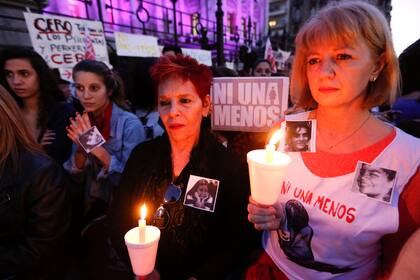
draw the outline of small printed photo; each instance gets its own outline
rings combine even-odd
[[[357,192],[372,199],[376,200],[390,204],[392,200],[396,178],[396,171],[384,168],[379,167],[366,163],[359,161],[356,168],[356,171],[352,189],[353,192]]]
[[[211,212],[215,212],[214,211],[216,204],[219,185],[219,181],[214,179],[208,178],[192,175],[190,175],[187,188],[186,193],[184,200],[184,205],[203,210]]]
[[[90,153],[93,149],[102,145],[106,142],[105,140],[95,125],[89,129],[79,136],[78,140],[80,144],[86,152],[86,153]]]
[[[285,121],[285,131],[284,152],[315,152],[316,150],[315,134],[316,134],[316,120],[308,120],[306,121]]]

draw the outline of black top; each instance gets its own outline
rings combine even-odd
[[[177,203],[164,206],[170,213],[170,222],[168,227],[161,232],[156,264],[156,268],[160,273],[162,279],[186,279],[193,276],[199,279],[223,279],[233,272],[244,260],[248,256],[250,251],[258,246],[259,235],[247,220],[247,212],[246,208],[250,192],[247,168],[240,165],[239,159],[235,158],[208,132],[202,131],[198,145],[193,149],[189,162],[174,183],[183,185],[182,196]],[[116,247],[118,253],[128,262],[128,255],[124,241],[124,236],[127,231],[138,225],[140,203],[146,203],[148,210],[147,221],[150,225],[151,218],[163,199],[167,186],[171,181],[172,176],[171,149],[167,134],[157,139],[141,144],[134,149],[127,163],[110,215],[112,241]],[[214,213],[183,205],[186,188],[190,175],[194,175],[219,180],[220,182]]]
[[[3,173],[0,177],[0,279],[58,279],[53,276],[62,257],[66,235],[70,223],[71,211],[69,199],[62,170],[55,162],[45,155],[29,152],[22,149],[20,153],[18,174],[12,171],[11,161],[7,162]]]
[[[64,102],[59,102],[52,107],[48,115],[48,121],[45,129],[41,132],[39,137],[38,142],[40,142],[44,133],[45,133],[47,129],[54,131],[55,135],[55,139],[51,142],[53,143],[43,146],[43,147],[47,154],[53,158],[57,163],[62,164],[68,159],[71,153],[72,145],[72,141],[67,135],[66,126],[70,125],[70,118],[75,116],[76,111],[73,104],[69,103],[62,101]]]

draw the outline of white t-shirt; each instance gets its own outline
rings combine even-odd
[[[314,174],[305,166],[300,153],[290,153],[292,161],[281,183],[281,194],[277,203],[283,207],[284,215],[279,231],[263,232],[263,245],[267,253],[288,278],[293,279],[367,279],[372,278],[377,268],[378,259],[381,252],[380,239],[386,234],[396,232],[399,224],[398,203],[399,196],[407,183],[417,170],[420,160],[420,140],[411,136],[396,128],[396,138],[374,159],[371,165],[397,171],[391,203],[387,203],[366,196],[352,190],[356,172],[340,176],[328,178],[322,178]],[[293,120],[306,120],[308,113],[291,116]]]

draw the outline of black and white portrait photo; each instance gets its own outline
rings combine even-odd
[[[189,206],[203,210],[207,211],[214,212],[215,207],[217,198],[217,194],[219,185],[219,181],[208,178],[198,176],[190,175],[190,178],[188,184],[184,201],[184,205]]]
[[[284,151],[287,152],[315,152],[315,139],[314,134],[316,133],[312,130],[316,129],[313,121],[309,120],[310,121],[286,121],[286,137]]]
[[[356,171],[355,178],[353,185],[353,191],[358,192],[370,198],[388,203],[392,202],[391,201],[392,195],[394,188],[396,176],[396,171],[392,170],[371,165],[367,163],[362,162],[358,162]]]
[[[96,127],[97,126],[94,126],[89,129],[79,136],[78,140],[80,144],[84,149],[86,153],[90,153],[93,149],[105,143],[105,140],[101,134]]]

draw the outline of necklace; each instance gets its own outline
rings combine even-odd
[[[349,139],[365,125],[370,118],[371,116],[371,114],[369,113],[367,118],[352,132],[347,136],[337,142],[333,144],[329,144],[325,139],[322,134],[318,126],[318,132],[321,137],[321,138],[326,145],[328,150],[332,150],[332,149],[340,144],[341,144]]]

